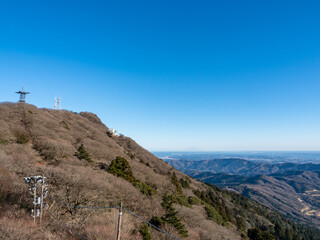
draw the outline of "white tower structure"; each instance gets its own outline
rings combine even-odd
[[[61,108],[61,104],[60,106],[61,100],[61,98],[58,98],[57,101],[57,109],[60,110]]]
[[[54,105],[54,109],[56,110],[60,110],[61,108],[61,98],[59,98],[55,97]]]

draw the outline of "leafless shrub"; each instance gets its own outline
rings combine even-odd
[[[5,168],[4,167],[0,167],[0,211],[3,207],[5,202],[4,201],[7,197],[7,196],[11,189],[12,185],[11,186],[12,178],[11,173]]]
[[[42,237],[44,237],[40,229],[33,224],[32,222],[25,219],[18,219],[16,218],[12,219],[7,217],[3,217],[1,218],[0,219],[0,239],[13,240],[21,239],[30,240],[45,239]]]
[[[13,135],[11,131],[10,132],[9,126],[6,121],[0,120],[0,144],[7,144],[14,141],[15,139],[14,133]]]
[[[40,137],[34,141],[34,148],[47,160],[55,160],[61,158],[68,158],[69,156],[73,156],[75,149],[73,146],[64,141],[58,141],[50,139],[46,137]]]
[[[25,144],[29,142],[29,135],[27,131],[21,127],[20,126],[16,126],[16,128],[14,130],[16,138],[16,142],[20,144]]]

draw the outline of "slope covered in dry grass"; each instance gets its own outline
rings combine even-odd
[[[272,219],[275,215],[284,231],[291,231],[295,234],[299,234],[300,228],[294,230],[291,224],[268,209],[237,195],[232,195],[197,181],[176,170],[141,147],[130,138],[123,136],[112,136],[107,128],[96,115],[89,113],[78,113],[45,109],[39,109],[32,105],[4,103],[0,105],[0,239],[77,239],[77,236],[65,230],[46,213],[42,227],[34,225],[30,216],[32,201],[22,177],[34,175],[43,175],[47,177],[50,195],[69,204],[91,206],[118,206],[121,201],[126,208],[148,220],[152,220],[161,228],[180,239],[239,239],[247,237],[247,230],[251,228],[260,228],[264,231],[274,232],[275,223]],[[90,210],[64,206],[47,198],[50,211],[68,226],[90,239],[114,239],[116,234],[117,210]],[[123,217],[122,232],[122,239],[148,239],[139,232],[144,224],[138,219],[125,212]],[[152,239],[166,239],[163,234],[149,228]],[[88,157],[80,157],[79,148],[81,144]],[[120,164],[127,165],[126,169],[119,168]]]

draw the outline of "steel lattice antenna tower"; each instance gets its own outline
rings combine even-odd
[[[26,95],[31,93],[29,92],[25,92],[23,87],[22,86],[22,90],[15,93],[20,94],[20,98],[19,102],[20,102],[24,103],[25,101]]]

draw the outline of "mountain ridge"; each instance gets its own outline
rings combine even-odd
[[[237,158],[225,158],[223,159],[201,160],[179,160],[165,159],[165,161],[179,170],[183,170],[210,171],[213,173],[227,173],[231,174],[248,176],[261,175],[269,175],[275,173],[288,171],[299,170],[320,170],[320,164],[310,163],[297,164],[295,163],[269,163],[253,161]]]

